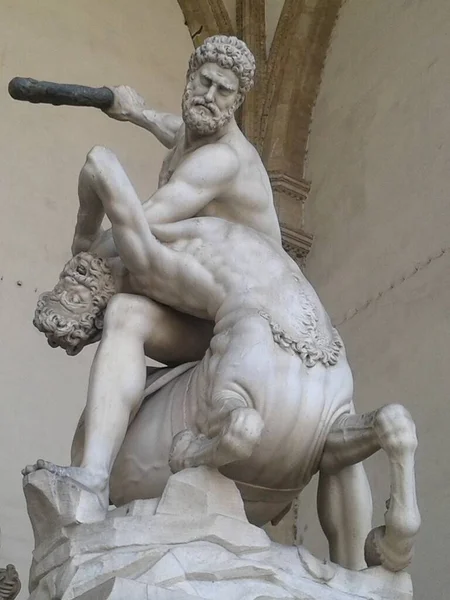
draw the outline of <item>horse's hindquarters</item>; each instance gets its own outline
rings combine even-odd
[[[224,474],[238,481],[275,490],[300,490],[308,483],[318,467],[327,435],[334,422],[341,414],[350,412],[352,405],[352,376],[345,357],[335,366],[329,367],[319,364],[311,368],[306,367],[298,357],[278,347],[265,365],[264,381],[246,378],[246,383],[253,405],[262,417],[265,425],[260,442],[248,459],[226,465],[223,469]]]

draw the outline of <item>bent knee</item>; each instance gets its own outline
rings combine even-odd
[[[375,426],[381,439],[384,449],[412,451],[417,447],[417,440],[415,424],[408,410],[403,406],[399,404],[390,404],[381,408],[378,412],[376,416]]]
[[[94,177],[102,179],[107,178],[107,174],[116,168],[119,163],[118,159],[114,153],[106,147],[100,146],[95,146],[87,153],[86,161],[81,172]]]
[[[109,149],[103,146],[95,145],[88,153],[86,159],[86,163],[97,166],[103,165],[107,162],[117,159],[116,155]]]

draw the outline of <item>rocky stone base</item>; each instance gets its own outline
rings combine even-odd
[[[95,523],[82,522],[90,520],[88,493],[73,482],[61,479],[45,471],[34,472],[24,479],[24,488],[36,543],[30,575],[30,600],[199,600],[266,600],[271,599],[300,600],[412,600],[411,578],[405,573],[391,573],[379,567],[353,572],[315,558],[303,548],[285,546],[272,542],[263,530],[248,524],[240,495],[233,482],[211,469],[202,467],[183,471],[171,477],[161,499],[134,502],[110,511],[106,519]]]

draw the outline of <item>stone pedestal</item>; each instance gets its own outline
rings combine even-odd
[[[201,599],[252,600],[264,598],[292,600],[412,600],[411,578],[405,573],[393,574],[380,567],[353,572],[315,558],[302,547],[284,546],[272,542],[263,530],[248,524],[240,495],[234,483],[214,470],[202,467],[183,471],[171,477],[161,499],[134,502],[110,511],[106,519],[95,523],[84,523],[89,504],[84,490],[45,471],[37,471],[24,478],[24,488],[36,543],[30,575],[30,600],[177,600]]]

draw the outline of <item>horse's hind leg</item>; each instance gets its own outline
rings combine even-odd
[[[398,571],[408,566],[412,558],[415,537],[420,527],[420,514],[417,506],[414,471],[414,456],[417,445],[415,426],[407,410],[402,406],[393,404],[364,415],[345,415],[339,419],[328,435],[319,469],[324,473],[332,475],[351,465],[357,464],[382,448],[386,453],[390,464],[390,497],[385,515],[385,526],[372,530],[366,541],[366,560],[369,566],[380,564],[393,571]]]
[[[248,458],[252,453],[255,447],[259,442],[264,425],[262,418],[256,410],[240,405],[233,407],[234,402],[225,410],[213,411],[212,417],[215,422],[210,424],[209,436],[203,435],[196,435],[190,430],[182,431],[174,438],[169,463],[172,471],[176,472],[185,468],[205,465],[217,468],[234,461]],[[227,405],[226,399],[223,403],[223,408]]]

